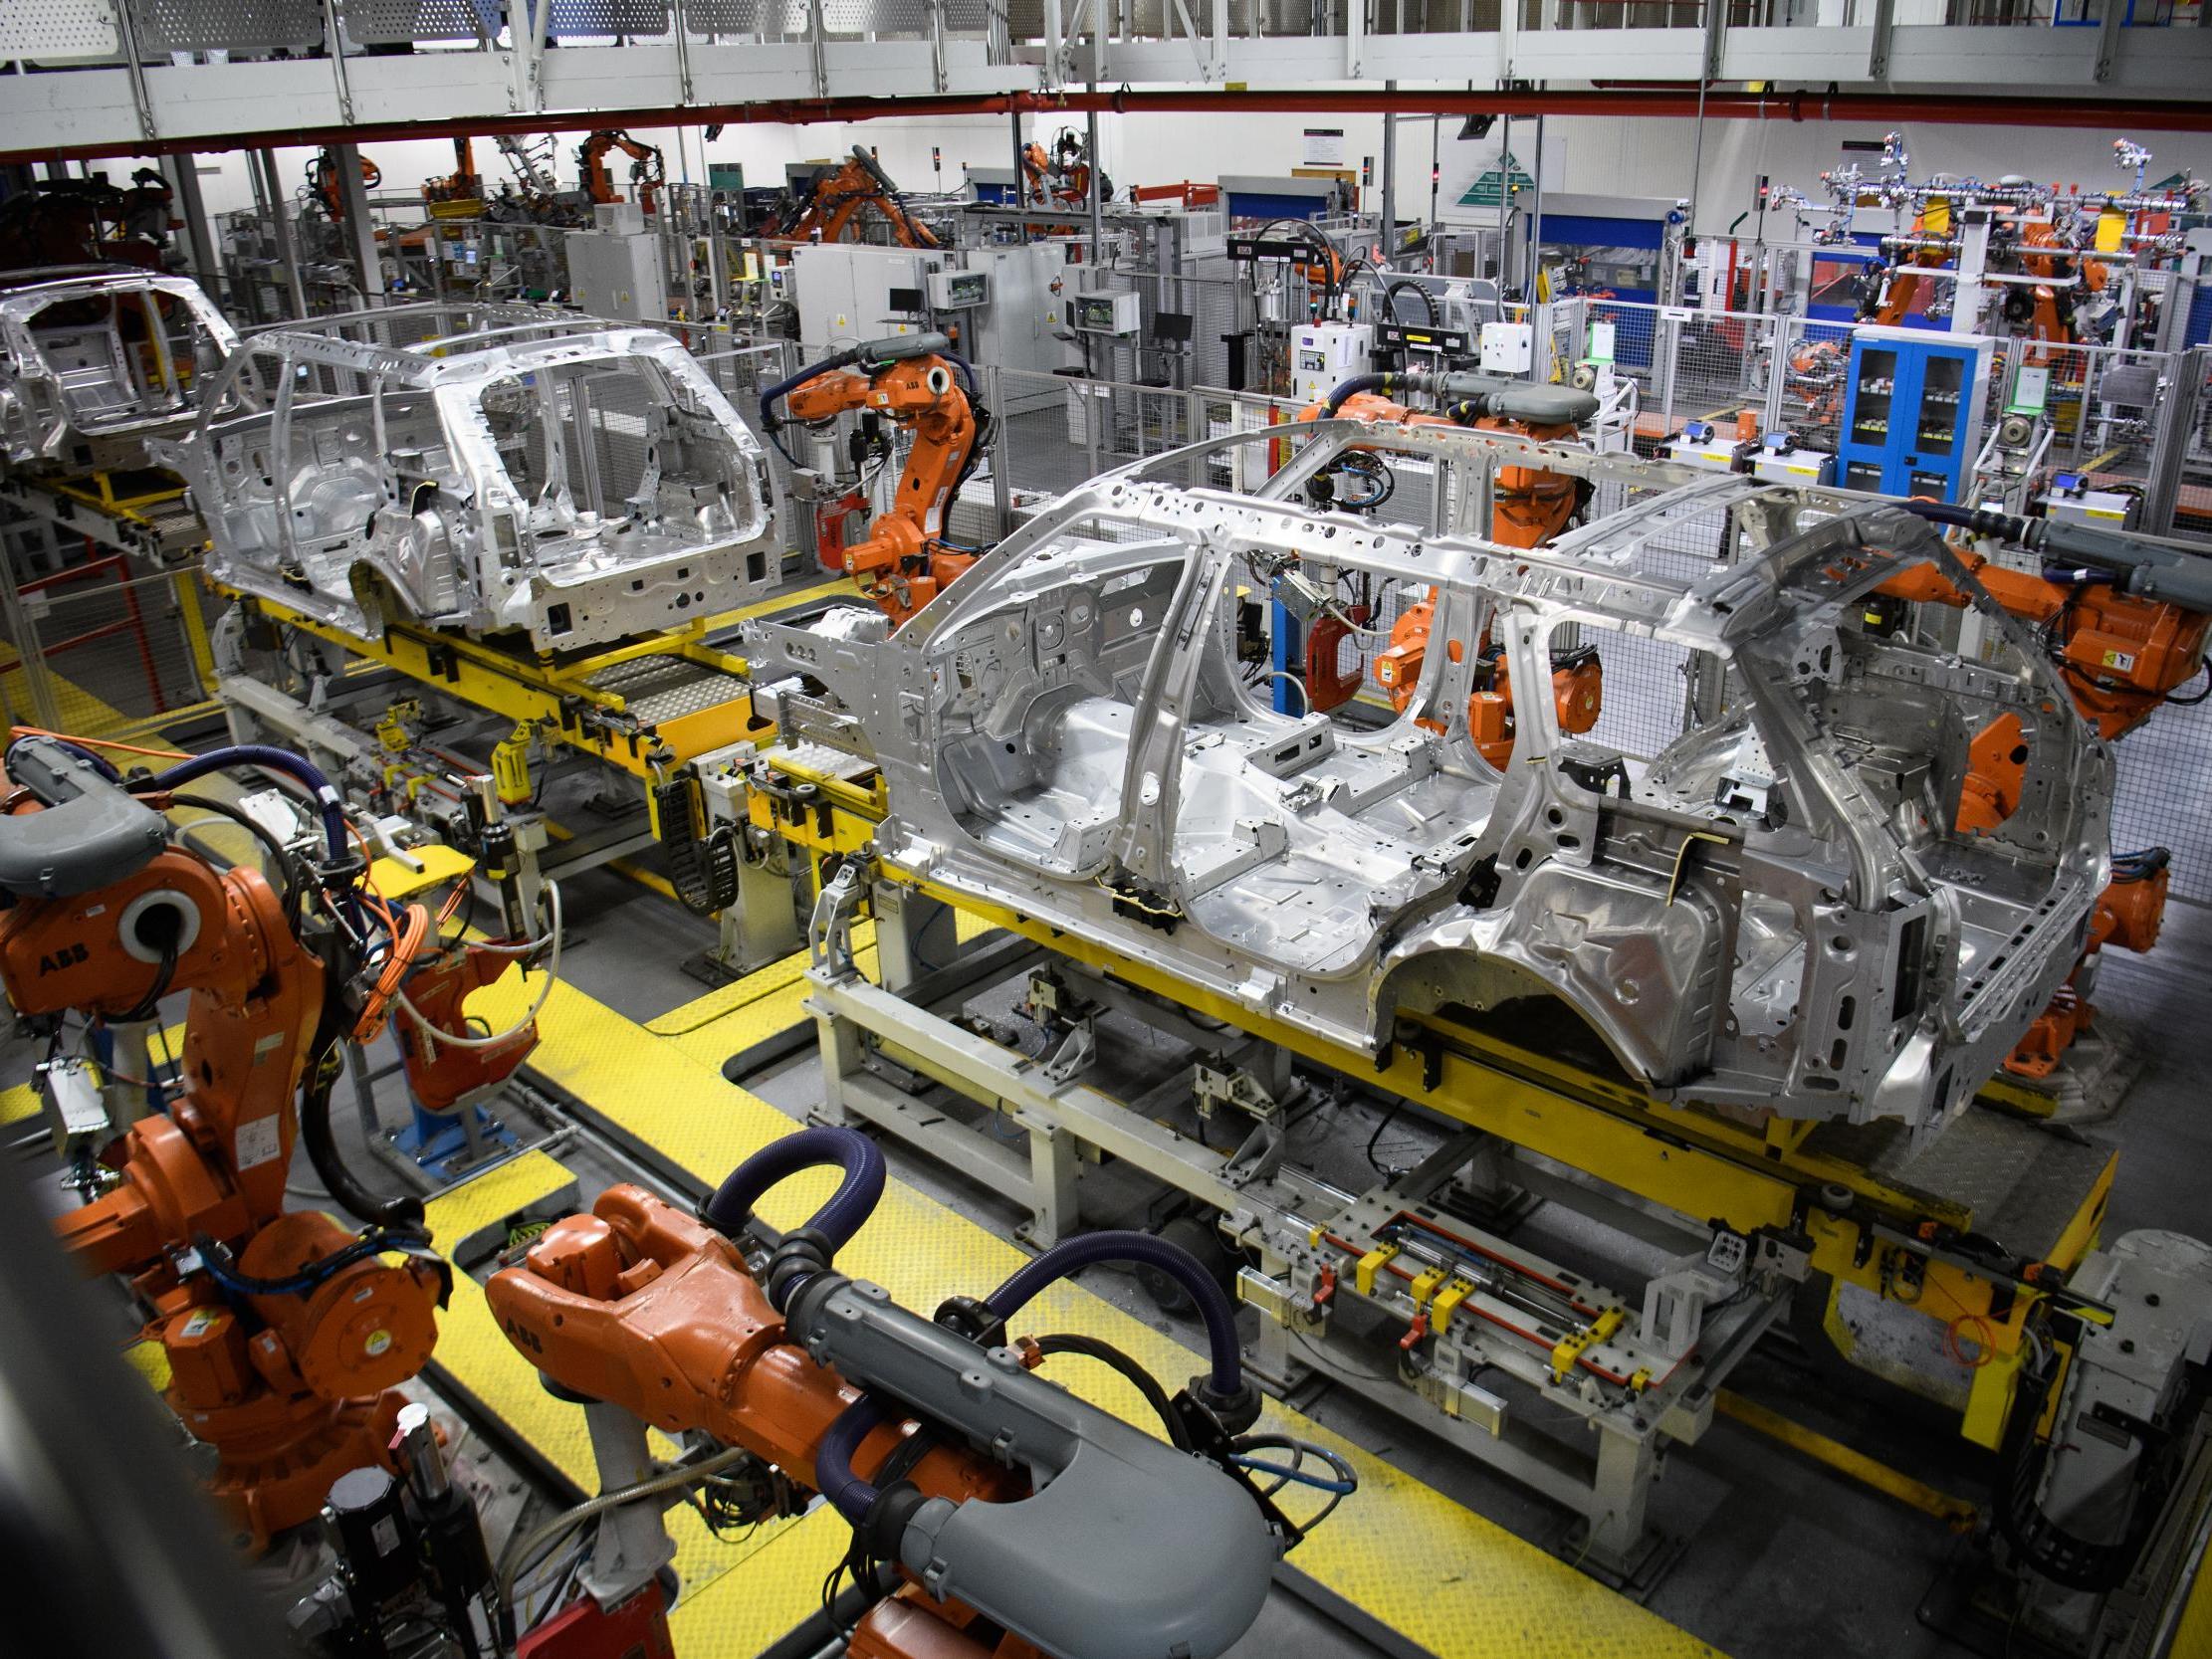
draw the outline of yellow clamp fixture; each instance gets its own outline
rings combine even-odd
[[[1625,1322],[1625,1313],[1620,1307],[1614,1307],[1607,1310],[1581,1332],[1571,1335],[1556,1345],[1552,1352],[1552,1381],[1562,1382],[1588,1348],[1609,1339]]]
[[[535,731],[533,722],[519,722],[511,733],[494,748],[492,755],[493,774],[496,792],[502,804],[512,807],[527,805],[532,797],[533,787],[528,752]]]
[[[1386,1244],[1378,1247],[1360,1258],[1355,1270],[1355,1288],[1362,1297],[1373,1297],[1376,1274],[1401,1253],[1397,1244]]]
[[[1438,1334],[1447,1332],[1451,1321],[1457,1309],[1476,1289],[1471,1282],[1462,1278],[1455,1278],[1437,1294],[1430,1310],[1432,1327]]]
[[[1413,1280],[1410,1289],[1416,1308],[1428,1310],[1432,1301],[1449,1276],[1446,1268],[1432,1266],[1421,1273]]]

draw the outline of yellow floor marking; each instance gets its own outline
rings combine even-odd
[[[1974,1505],[1909,1476],[1725,1387],[1716,1392],[1715,1401],[1718,1411],[1841,1474],[1959,1529],[1970,1528],[1977,1512]]]
[[[806,952],[800,950],[680,1006],[642,1028],[717,1073],[728,1058],[811,1020],[802,1005],[808,990]],[[854,925],[853,937],[856,961],[871,981],[877,973],[873,922],[862,921]]]
[[[165,1390],[170,1380],[170,1370],[165,1350],[159,1342],[141,1338],[122,1348],[121,1354],[126,1363],[143,1378],[149,1387],[157,1394]]]
[[[730,1057],[811,1019],[802,1006],[808,992],[806,954],[802,949],[648,1021],[643,1030],[673,1042],[687,1054],[718,1070]],[[874,922],[864,919],[853,924],[854,958],[859,971],[872,981],[878,979]],[[957,914],[958,938],[964,946],[996,930],[987,921],[964,912]]]
[[[2212,1562],[2200,1559],[2168,1653],[2179,1656],[2212,1654]]]
[[[378,857],[370,866],[367,879],[372,890],[387,901],[400,901],[441,886],[473,870],[475,862],[469,855],[443,843],[428,843],[409,850],[409,856],[422,866],[419,872],[393,856]]]
[[[1293,1557],[1308,1575],[1442,1659],[1484,1659],[1542,1651],[1551,1659],[1637,1659],[1713,1654],[1714,1650],[1523,1541],[1290,1410],[1275,1406],[1269,1425],[1332,1445],[1358,1468],[1363,1487]],[[564,984],[550,997],[532,1066],[709,1184],[792,1125],[790,1118],[722,1078],[716,1061],[688,1052],[684,1039],[660,1037]],[[892,1182],[869,1225],[839,1258],[840,1269],[883,1285],[906,1305],[929,1308],[953,1292],[985,1295],[1027,1258],[1021,1250],[898,1182]],[[809,1516],[758,1545],[761,1569],[719,1578],[681,1603],[675,1617],[685,1659],[755,1654],[817,1604],[821,1579],[845,1547],[846,1531],[833,1517]],[[1079,1287],[1061,1285],[1043,1294],[1019,1322],[1026,1333],[1079,1332],[1119,1346],[1174,1386],[1201,1368],[1201,1358],[1170,1338]],[[817,1170],[787,1181],[764,1201],[764,1219],[781,1229],[800,1224],[833,1188],[833,1172]],[[1135,1395],[1082,1361],[1054,1360],[1055,1377],[1109,1409],[1138,1413]],[[506,980],[482,993],[486,1016],[503,1022],[521,1011],[523,990]]]

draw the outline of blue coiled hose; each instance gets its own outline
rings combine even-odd
[[[806,1168],[841,1166],[845,1178],[804,1227],[820,1235],[830,1256],[848,1243],[879,1202],[886,1178],[886,1163],[879,1145],[849,1127],[819,1126],[789,1135],[760,1149],[733,1170],[703,1207],[707,1221],[726,1236],[735,1236],[749,1224],[756,1204],[774,1186]],[[888,1417],[888,1410],[872,1396],[864,1394],[836,1418],[815,1450],[815,1487],[849,1520],[859,1523],[878,1496],[875,1486],[853,1473],[850,1460],[864,1437]]]
[[[339,795],[321,770],[299,754],[269,745],[243,744],[212,750],[182,761],[155,776],[144,788],[170,790],[210,773],[242,765],[252,765],[284,773],[298,780],[314,795],[326,832],[329,856],[332,863],[343,863],[348,851],[348,833]]]
[[[890,1417],[889,1409],[872,1394],[864,1393],[838,1414],[814,1450],[814,1487],[849,1521],[857,1525],[863,1521],[880,1494],[875,1486],[852,1470],[851,1459],[867,1435]]]
[[[986,1300],[992,1313],[1002,1321],[1010,1320],[1046,1286],[1084,1267],[1109,1262],[1148,1266],[1170,1274],[1191,1293],[1207,1328],[1212,1363],[1211,1386],[1221,1395],[1235,1394],[1241,1387],[1240,1354],[1232,1305],[1218,1283],[1186,1251],[1149,1233],[1110,1229],[1065,1240],[1023,1266]]]
[[[800,1131],[764,1146],[733,1170],[705,1205],[704,1214],[711,1225],[729,1237],[743,1230],[760,1198],[778,1183],[803,1169],[833,1165],[843,1167],[845,1180],[805,1225],[825,1237],[831,1253],[847,1244],[878,1203],[886,1180],[886,1164],[880,1148],[870,1139],[847,1127],[823,1126]]]

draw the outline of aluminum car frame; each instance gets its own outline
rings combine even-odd
[[[1532,551],[1257,500],[1142,483],[1147,470],[1185,471],[1233,446],[1283,441],[1280,430],[1228,437],[1146,461],[1075,490],[1002,544],[887,645],[755,624],[747,650],[763,679],[798,673],[830,685],[830,699],[784,696],[786,731],[877,757],[892,801],[877,852],[901,873],[1039,917],[1330,1039],[1372,1051],[1387,1043],[1394,1014],[1455,999],[1478,1007],[1526,987],[1533,953],[1496,928],[1483,938],[1465,919],[1416,924],[1384,954],[1330,978],[1277,973],[1185,927],[1169,933],[1131,927],[1128,915],[1169,904],[1151,874],[1168,869],[1183,734],[1179,716],[1204,654],[1220,646],[1213,627],[1222,579],[1240,557],[1434,584],[1441,594],[1436,638],[1473,639],[1481,596],[1495,602],[1520,686],[1546,682],[1545,638],[1555,623],[1584,623],[1676,642],[1719,661],[1751,652],[1778,684],[1834,679],[1835,620],[1895,571],[1928,559],[1972,597],[1987,629],[2015,652],[2021,671],[1926,656],[1914,679],[2001,703],[2024,685],[2033,787],[1995,839],[2050,870],[2050,894],[2013,935],[1983,949],[1965,985],[1945,978],[1957,919],[1902,836],[1887,832],[1864,782],[1827,751],[1811,703],[1750,672],[1740,677],[1770,738],[1787,741],[1811,799],[1826,806],[1844,842],[1841,874],[1768,867],[1832,948],[1810,949],[1805,999],[1819,1010],[1799,1056],[1833,1056],[1842,1113],[1805,1088],[1784,1104],[1797,1117],[1899,1118],[1924,1131],[1955,1115],[2064,978],[2105,872],[2109,750],[2072,720],[2065,690],[2024,631],[1988,601],[1929,525],[1895,507],[1838,491],[1764,485],[1503,435],[1337,420],[1298,427],[1302,448],[1263,493],[1284,498],[1350,448],[1385,449],[1468,474],[1458,482],[1459,513],[1484,512],[1499,468],[1517,465],[1669,493]],[[1138,522],[1158,537],[1147,545],[1068,543],[1050,575],[1111,577],[1185,545],[1186,577],[1171,610],[1172,645],[1151,655],[1131,723],[1124,799],[1142,802],[1112,829],[1112,863],[1125,885],[1022,871],[1005,853],[976,850],[927,772],[934,760],[930,644],[947,628],[970,626],[1002,574],[1091,518]],[[1488,913],[1511,916],[1517,862],[1588,870],[1602,829],[1614,860],[1665,886],[1667,904],[1701,872],[1745,861],[1742,837],[1713,822],[1613,801],[1554,767],[1511,766],[1484,825],[1454,848],[1451,891],[1486,852],[1500,881]],[[1778,1097],[1771,1073],[1667,1077],[1652,1034],[1586,998],[1574,1004],[1620,1056],[1643,1059],[1652,1095],[1757,1112]],[[1634,573],[1632,559],[1665,525],[1725,512],[1755,554],[1694,581]],[[1934,966],[1918,1021],[1880,1054],[1853,1025],[1853,990],[1891,1000],[1913,927]],[[1471,663],[1432,651],[1413,705],[1370,747],[1425,742],[1410,724],[1431,711],[1460,744]],[[1433,951],[1468,946],[1457,962],[1507,961],[1515,973],[1439,978]],[[1568,751],[1541,697],[1521,728],[1548,755]],[[1653,918],[1630,914],[1621,927],[1653,929]]]
[[[240,335],[196,282],[188,278],[126,267],[58,267],[12,274],[0,279],[0,458],[17,467],[55,468],[83,464],[115,469],[144,465],[146,442],[183,431],[198,414],[197,400],[179,380],[168,334],[158,326],[147,330],[161,380],[174,388],[165,407],[89,416],[39,340],[34,319],[56,306],[95,300],[114,302],[136,295],[149,310],[157,296],[182,304],[217,355],[219,362],[195,364],[195,386],[238,349]]]
[[[386,550],[344,555],[353,597],[342,601],[304,578],[289,578],[224,548],[228,518],[267,513],[274,522],[278,571],[303,569],[293,494],[294,414],[301,369],[336,370],[368,388],[377,469],[390,496],[397,476],[383,436],[383,392],[427,392],[464,489],[463,499],[429,535],[445,537],[454,566],[453,603],[406,619],[485,633],[522,628],[538,652],[572,651],[686,625],[762,596],[778,573],[773,538],[773,488],[764,454],[743,419],[684,345],[665,331],[520,308],[426,306],[362,312],[256,332],[225,366],[225,387],[241,386],[250,369],[266,367],[275,388],[270,408],[218,427],[210,409],[176,453],[211,529],[210,575],[219,582],[313,614],[366,638],[381,631],[382,599],[363,592],[360,570],[366,564],[394,594],[419,603],[437,550],[405,543],[421,571],[404,570]],[[565,557],[566,568],[533,564],[531,505],[518,493],[478,399],[487,387],[585,363],[647,360],[690,395],[738,456],[746,501],[732,503],[735,532],[626,563],[613,563],[601,540]],[[267,420],[269,504],[240,504],[226,474],[236,475],[238,457],[218,457],[218,444]],[[344,329],[384,329],[460,313],[472,314],[478,325],[397,347],[345,337]],[[565,462],[548,441],[548,474],[565,495]],[[570,508],[561,521],[573,530],[584,514]]]

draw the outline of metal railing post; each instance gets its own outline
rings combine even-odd
[[[116,22],[137,117],[143,136],[150,140],[158,136],[136,33],[130,0],[109,0]]]
[[[995,425],[992,443],[992,472],[995,508],[998,538],[1012,533],[1013,521],[1009,469],[1011,446],[1009,425],[1002,413]],[[1006,408],[1003,391],[1003,371],[1000,364],[986,365],[986,380],[990,393],[990,408],[1002,412]]]
[[[354,121],[353,104],[346,70],[342,28],[336,0],[324,0],[328,50],[341,123],[351,125]]]
[[[2150,534],[2171,535],[2178,507],[2178,495],[2190,437],[2194,431],[2207,375],[2212,372],[2212,347],[2201,346],[2166,357],[2165,394],[2157,400],[2157,414],[2144,484],[2143,530]]]
[[[692,69],[689,54],[688,30],[683,0],[671,0],[671,19],[679,82],[679,103],[687,106],[694,102]],[[702,144],[702,163],[704,168],[704,148]]]

